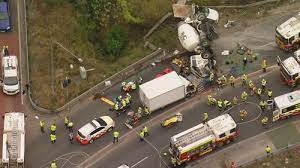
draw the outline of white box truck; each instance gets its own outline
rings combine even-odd
[[[18,112],[8,112],[10,113],[5,113],[4,120],[3,138],[2,151],[2,167],[7,168],[25,168],[24,164],[25,144],[25,118],[24,113]]]
[[[183,77],[179,75],[174,71],[154,79],[139,86],[139,94],[142,104],[149,108],[149,111],[152,112],[156,110],[164,107],[170,104],[186,97],[188,92],[188,89],[187,89],[190,84],[190,82]]]

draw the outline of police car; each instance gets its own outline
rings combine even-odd
[[[8,95],[14,95],[18,93],[19,93],[20,89],[19,77],[18,66],[18,60],[16,56],[3,56],[2,59],[2,78],[3,92]]]
[[[91,143],[96,139],[108,132],[113,130],[115,123],[110,116],[102,116],[98,118],[96,118],[89,123],[86,124],[78,130],[76,138],[78,142],[79,142],[82,144],[86,144]]]

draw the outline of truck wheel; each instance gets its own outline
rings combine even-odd
[[[197,17],[198,20],[201,21],[202,21],[206,18],[204,13],[199,13]]]
[[[212,54],[207,51],[206,51],[201,54],[201,55],[203,59],[210,59],[212,56]]]
[[[209,46],[209,40],[205,38],[201,39],[201,46],[204,47],[204,48]]]

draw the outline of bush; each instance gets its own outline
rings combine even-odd
[[[120,56],[122,49],[124,49],[127,39],[127,35],[125,31],[122,27],[118,26],[113,26],[111,30],[108,34],[105,40],[105,52],[111,57],[109,58],[114,60],[119,56]]]

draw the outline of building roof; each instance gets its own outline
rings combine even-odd
[[[300,32],[300,12],[299,14],[293,17],[292,17],[280,25],[276,28],[279,33],[285,38],[288,39],[293,36],[294,36]]]
[[[179,76],[175,71],[173,71],[169,73],[154,79],[143,84],[139,86],[139,87],[148,99],[151,99],[160,95],[168,92],[176,88],[184,86],[184,83]]]
[[[224,133],[234,128],[236,128],[236,124],[232,117],[228,114],[224,114],[208,121],[207,123],[210,128],[211,128],[215,135],[219,136],[219,135]]]
[[[282,63],[284,67],[288,72],[290,75],[294,75],[295,74],[300,73],[300,66],[296,59],[294,57],[290,57],[288,58],[282,62]]]
[[[296,90],[298,91],[291,92],[274,98],[274,101],[277,107],[277,108],[281,109],[287,107],[288,107],[294,104],[300,103],[300,90]]]

